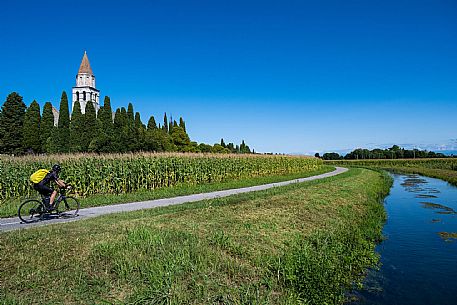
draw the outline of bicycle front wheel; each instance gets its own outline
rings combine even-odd
[[[79,201],[76,198],[72,197],[65,197],[60,203],[57,209],[57,211],[61,216],[66,217],[73,217],[77,216],[79,211],[80,205]]]
[[[21,204],[18,210],[18,216],[22,222],[27,223],[31,223],[36,222],[42,219],[42,216],[45,210],[43,205],[41,201],[31,199],[26,201]]]

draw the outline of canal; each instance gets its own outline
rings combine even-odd
[[[453,186],[442,180],[425,177],[418,175],[401,175],[393,174],[394,183],[389,195],[385,200],[385,206],[387,214],[387,221],[383,230],[385,240],[378,245],[377,251],[380,255],[381,266],[379,270],[371,270],[365,281],[363,290],[356,293],[357,300],[354,304],[417,305],[426,304],[453,305],[457,304],[457,187]]]

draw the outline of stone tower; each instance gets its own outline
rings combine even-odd
[[[87,54],[85,51],[76,79],[76,86],[72,90],[72,110],[73,112],[74,102],[80,102],[81,110],[84,115],[87,102],[92,102],[97,113],[101,105],[99,103],[100,91],[95,88],[95,77],[91,68],[88,58]]]

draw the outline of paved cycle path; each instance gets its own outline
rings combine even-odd
[[[337,167],[334,171],[315,176],[274,183],[241,188],[224,190],[183,196],[146,201],[95,207],[80,209],[79,216],[72,218],[63,218],[51,217],[35,223],[27,224],[21,223],[18,217],[8,218],[0,218],[0,232],[31,228],[38,226],[81,220],[108,214],[123,212],[127,212],[179,204],[217,198],[225,197],[237,194],[265,190],[270,188],[283,186],[296,183],[321,179],[337,175],[346,172],[347,168]]]

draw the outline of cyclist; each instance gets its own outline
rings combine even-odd
[[[38,183],[33,184],[34,189],[39,192],[42,196],[50,197],[49,203],[45,200],[48,206],[46,208],[51,212],[54,208],[53,206],[55,198],[58,192],[49,186],[51,181],[54,181],[58,186],[63,188],[67,187],[64,181],[60,180],[58,176],[61,170],[61,167],[58,163],[52,166],[51,171]]]

